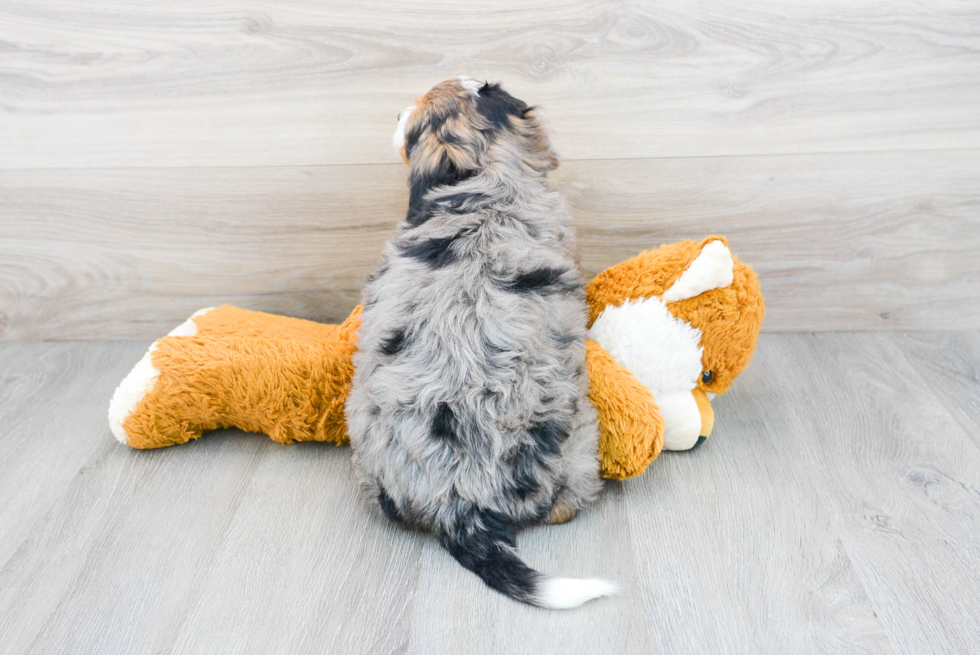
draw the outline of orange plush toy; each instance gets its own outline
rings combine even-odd
[[[710,435],[714,420],[709,395],[724,393],[752,356],[764,313],[763,299],[755,272],[732,256],[723,237],[710,237],[700,242],[684,241],[645,252],[599,273],[586,287],[590,310],[587,352],[592,400],[599,417],[601,470],[605,477],[622,479],[640,475],[662,450],[691,449]],[[115,392],[109,407],[110,428],[119,441],[136,448],[156,448],[187,442],[210,430],[229,427],[264,433],[277,442],[328,441],[341,445],[347,442],[343,411],[352,376],[360,306],[341,325],[328,325],[225,306],[199,311],[168,335],[156,341]]]

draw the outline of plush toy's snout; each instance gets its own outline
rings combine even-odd
[[[714,423],[714,412],[707,394],[699,388],[688,391],[662,393],[655,396],[665,421],[664,448],[672,451],[687,450],[693,448],[710,436]]]
[[[701,427],[699,437],[691,448],[696,448],[702,444],[711,434],[714,424],[714,411],[710,399],[707,394],[700,389],[695,389],[692,393],[698,406],[701,419]]]
[[[696,389],[692,392],[698,407],[701,419],[700,440],[710,437],[714,424],[714,411],[710,400],[705,392],[700,389]]]

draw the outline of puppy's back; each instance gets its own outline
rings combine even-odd
[[[347,408],[355,466],[368,493],[392,520],[436,531],[449,552],[492,587],[522,601],[553,607],[573,606],[611,590],[607,583],[548,579],[524,565],[514,553],[516,529],[546,520],[558,502],[573,512],[593,499],[598,491],[597,433],[584,365],[586,312],[582,280],[573,257],[574,247],[560,198],[546,187],[542,175],[529,171],[513,144],[505,141],[488,166],[462,175],[449,169],[437,177],[454,181],[429,187],[385,250],[383,261],[366,285],[354,383]]]

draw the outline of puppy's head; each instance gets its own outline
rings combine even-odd
[[[557,167],[558,162],[545,131],[533,108],[500,88],[499,84],[492,84],[465,77],[455,77],[440,83],[399,114],[393,145],[410,167],[411,189],[410,209],[420,203],[423,195],[433,186],[452,185],[469,178],[494,164],[509,164],[526,172],[544,173]]]

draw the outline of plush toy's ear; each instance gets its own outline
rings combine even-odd
[[[662,301],[671,302],[683,300],[699,295],[709,290],[726,287],[732,284],[734,279],[734,262],[731,254],[726,244],[720,240],[712,240],[702,247],[701,252],[669,289],[662,294]]]

